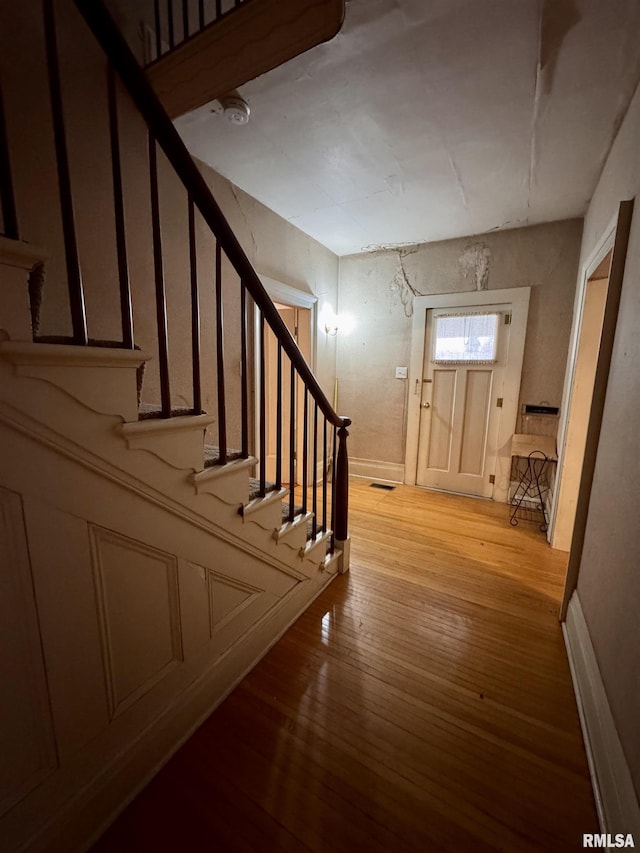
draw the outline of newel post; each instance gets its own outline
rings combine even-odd
[[[347,428],[352,422],[348,419],[344,419],[343,424],[338,431],[338,442],[336,468],[335,499],[336,514],[335,519],[335,546],[342,551],[342,556],[339,569],[340,573],[345,573],[349,567],[349,561],[350,541],[348,535],[348,493],[349,487],[348,478],[349,474],[348,467],[347,438],[349,434]]]

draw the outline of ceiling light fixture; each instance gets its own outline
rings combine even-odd
[[[237,125],[244,125],[248,123],[250,115],[250,108],[246,101],[236,92],[231,92],[219,99],[223,110],[225,118],[232,124]]]

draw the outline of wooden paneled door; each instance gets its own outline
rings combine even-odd
[[[489,498],[493,496],[498,445],[498,432],[505,391],[505,378],[510,336],[511,303],[454,309],[440,308],[427,311],[426,331],[420,405],[420,437],[418,455],[417,484],[453,492]]]
[[[281,439],[280,438],[283,482],[289,485],[289,453],[292,440],[295,448],[295,486],[301,479],[302,472],[299,463],[302,458],[303,422],[303,400],[304,388],[298,380],[295,388],[296,432],[292,437],[290,430],[291,396],[291,385],[290,364],[288,359],[284,359],[281,374],[281,391],[280,396],[282,408]],[[276,482],[277,430],[278,378],[278,341],[268,326],[265,331],[266,374],[267,392],[266,415],[266,440],[267,444],[266,475],[268,480]],[[310,357],[311,337],[310,333],[311,313],[308,308],[282,304],[275,302],[278,311],[305,358],[309,363]]]

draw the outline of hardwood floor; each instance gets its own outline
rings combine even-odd
[[[336,579],[93,847],[93,853],[165,851],[565,851],[582,849],[582,833],[599,831],[567,660],[557,616],[565,567],[564,555],[552,551],[534,526],[510,527],[507,506],[401,486],[386,492],[354,478],[351,489],[352,571]]]

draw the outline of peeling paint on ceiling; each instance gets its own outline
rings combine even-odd
[[[336,38],[245,85],[240,92],[251,106],[251,122],[242,128],[229,125],[211,104],[177,120],[178,127],[193,154],[338,255],[479,234],[499,229],[583,215],[615,132],[640,78],[640,3],[636,0],[446,0],[349,0],[344,28]]]

